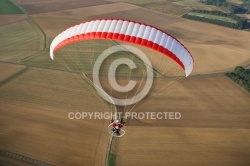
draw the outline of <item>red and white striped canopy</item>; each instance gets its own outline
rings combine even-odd
[[[187,77],[192,71],[194,62],[192,57],[190,53],[183,44],[182,44],[176,39],[170,35],[152,26],[137,22],[125,20],[117,19],[100,19],[98,20],[94,20],[82,23],[69,28],[54,38],[51,44],[50,49],[50,56],[53,60],[55,51],[56,51],[62,47],[72,43],[81,41],[85,40],[96,39],[106,39],[115,40],[141,45],[150,48],[163,54],[171,58],[176,62],[184,69]]]

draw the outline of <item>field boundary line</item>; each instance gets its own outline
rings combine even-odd
[[[42,37],[44,39],[40,40],[44,43],[41,43],[41,47],[40,45],[41,50],[40,50],[36,53],[23,58],[16,61],[19,63],[24,60],[28,59],[41,54],[42,53],[46,51],[46,44],[47,38],[45,33],[38,23],[30,16],[22,6],[16,3],[12,0],[9,1],[12,3],[20,9],[23,13],[24,14],[21,14],[26,16],[26,18],[5,24],[6,25],[14,23],[17,23],[23,21],[27,21],[37,32],[40,37],[38,38]]]
[[[167,14],[162,12],[158,11],[148,8],[135,4],[134,4],[130,2],[122,2],[125,3],[136,6],[139,8],[147,10],[151,12],[158,13],[156,14],[161,14],[167,16],[175,18],[183,18],[180,16]]]
[[[41,51],[40,51],[36,53],[23,58],[19,60],[19,64],[22,61],[24,61],[39,55],[45,52],[46,52],[46,47],[47,47],[46,43],[47,41],[47,37],[45,33],[40,26],[35,20],[34,22],[34,19],[28,15],[27,14],[27,19],[26,19],[28,23],[30,23],[31,26],[35,28],[34,29],[38,32],[38,34],[40,33],[41,35],[38,35],[44,38],[41,41],[44,43],[41,43]]]
[[[11,75],[0,81],[0,86],[1,86],[7,83],[17,77],[21,75],[26,72],[29,68],[30,67],[25,66],[24,68]]]
[[[228,79],[234,84],[242,90],[246,92],[246,94],[250,94],[250,92],[244,88],[244,87],[240,85],[232,79],[230,77],[223,75],[223,77],[226,77]]]
[[[13,1],[14,0],[9,0],[9,1],[19,8],[23,13],[23,14],[27,15],[26,9],[25,11],[24,8],[21,7],[23,6],[21,6]]]
[[[52,166],[52,165],[38,160],[27,157],[22,155],[7,151],[3,150],[0,150],[0,155],[14,159],[28,163],[39,166]]]

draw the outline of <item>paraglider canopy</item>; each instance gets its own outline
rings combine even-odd
[[[54,53],[61,48],[69,44],[85,40],[98,39],[116,40],[119,41],[126,42],[147,47],[163,54],[164,55],[169,57],[184,69],[186,76],[190,75],[193,69],[194,62],[192,57],[190,53],[184,45],[180,43],[177,39],[157,28],[152,26],[137,22],[127,20],[117,19],[99,19],[85,22],[71,27],[64,31],[55,38],[52,42],[50,48],[50,57],[54,60]]]

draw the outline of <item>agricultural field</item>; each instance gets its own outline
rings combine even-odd
[[[40,2],[32,0],[14,0],[18,5],[22,6],[27,13],[32,14],[37,14],[50,12],[59,11],[70,9],[76,9],[82,7],[86,7],[99,5],[106,4],[110,4],[110,2],[109,1],[95,0],[90,1],[74,0],[69,1],[67,0],[59,0],[61,1],[55,0],[47,0]]]
[[[162,13],[169,15],[176,16],[180,16],[190,11],[192,9],[188,6],[184,6],[175,4],[176,1],[166,0],[168,1],[162,0],[151,1],[149,0],[138,0],[140,1],[134,0],[124,0],[124,2],[125,2],[137,5],[144,8],[154,11]]]
[[[210,5],[205,5],[207,4],[202,3],[198,0],[166,0],[168,1],[162,0],[154,0],[153,2],[149,0],[125,0],[122,2],[125,2],[137,5],[150,10],[161,13],[173,16],[178,16],[178,17],[187,13],[194,9],[197,10],[210,10],[227,11],[227,9],[223,7],[218,7]]]
[[[226,28],[206,23],[202,23],[195,21],[190,20],[185,22],[180,22],[176,24],[165,26],[164,30],[175,36],[181,40],[193,54],[195,61],[195,66],[193,74],[204,74],[220,72],[224,72],[229,70],[233,70],[234,67],[238,65],[245,65],[249,64],[250,59],[248,53],[249,49],[247,44],[250,42],[249,37],[249,32],[245,31],[234,30],[229,28]],[[209,33],[204,30],[209,28]]]
[[[24,14],[17,14],[13,15],[0,15],[0,26],[1,26],[15,22],[26,19],[28,17]]]
[[[117,146],[116,148],[116,165],[132,165],[139,166],[143,165],[148,166],[154,165],[163,166],[167,164],[176,166],[195,165],[203,165],[207,166],[214,165],[229,166],[240,165],[245,166],[249,165],[249,160],[247,156],[249,155],[249,141],[245,138],[249,138],[249,130],[243,129],[231,129],[225,128],[221,129],[217,128],[202,128],[170,127],[152,127],[152,125],[147,127],[135,126],[129,126],[125,129],[130,133],[115,142]],[[137,138],[139,134],[141,138]]]
[[[22,70],[26,68],[24,67],[26,66],[16,65],[5,63],[1,63],[0,61],[0,82],[1,82],[6,79],[11,77]]]
[[[163,80],[152,89],[149,99],[138,105],[135,111],[140,112],[160,111],[173,112],[181,112],[181,119],[172,119],[150,120],[144,119],[140,120],[132,119],[128,119],[126,129],[127,134],[123,137],[115,140],[111,151],[116,155],[116,165],[166,165],[167,162],[170,165],[248,165],[250,161],[248,157],[250,145],[248,138],[250,137],[249,130],[249,124],[250,116],[248,107],[250,100],[250,94],[243,89],[224,76],[220,75],[196,76],[183,79],[170,88],[166,87],[164,92],[159,92],[159,87],[163,86],[167,80]]]
[[[24,12],[10,0],[1,0],[0,12],[0,16],[2,14],[24,14]]]
[[[1,130],[0,139],[1,139],[0,148],[12,152],[19,154],[54,165],[100,165],[98,161],[102,162],[105,157],[109,136],[106,132],[106,127],[107,121],[103,120],[92,120],[88,119],[72,120],[68,119],[68,112],[87,111],[91,112],[95,110],[104,111],[110,111],[108,106],[100,100],[98,103],[98,97],[93,88],[89,88],[90,84],[86,83],[79,77],[66,72],[54,71],[43,69],[36,69],[32,68],[27,71],[10,82],[0,87],[0,109],[1,115],[0,126]]]
[[[43,34],[39,28],[29,20],[25,19],[26,20],[22,20],[1,26],[0,29],[1,33],[0,40],[1,40],[0,47],[0,53],[1,51],[0,59],[1,61],[12,62],[18,62],[22,59],[26,58],[35,54],[43,50],[44,48],[44,39],[45,41]]]
[[[228,17],[214,15],[202,13],[190,12],[189,11],[188,15],[201,17],[210,19],[219,20],[232,23],[237,23],[237,21],[232,19]]]
[[[213,10],[222,11],[226,12],[228,9],[224,7],[219,7],[211,5],[207,5],[203,3],[198,0],[183,0],[179,1],[174,1],[171,3],[182,6],[183,7],[188,8],[191,10],[189,11],[194,10],[206,10],[211,11]],[[186,13],[188,13],[187,11]]]
[[[96,0],[90,1],[84,0],[45,0],[41,1],[27,0],[12,0],[24,10],[26,14],[8,15],[0,15],[0,81],[10,76],[16,76],[0,85],[0,150],[5,150],[47,163],[54,165],[94,165],[98,166],[105,165],[109,143],[110,135],[107,130],[108,120],[95,120],[91,119],[77,120],[69,120],[68,113],[82,111],[94,112],[99,111],[110,112],[116,109],[103,101],[91,84],[78,75],[71,72],[62,63],[63,57],[52,61],[49,56],[49,50],[50,44],[54,37],[67,28],[88,20],[102,18],[119,18],[133,20],[153,25],[165,31],[175,37],[187,47],[192,54],[195,65],[192,75],[177,82],[171,87],[166,86],[169,80],[161,79],[152,89],[148,96],[135,107],[135,111],[169,111],[180,112],[182,116],[180,120],[139,120],[127,119],[125,128],[127,132],[123,137],[112,139],[111,153],[115,155],[116,165],[236,165],[249,165],[250,145],[249,125],[250,117],[249,111],[250,95],[245,90],[223,75],[224,72],[233,70],[236,65],[249,66],[250,62],[249,51],[250,36],[249,32],[236,30],[181,18],[180,16],[194,9],[206,9],[213,10],[217,7],[203,5],[197,0],[171,1],[158,0],[154,1],[130,0],[121,1],[111,0]],[[91,42],[80,49],[69,47],[68,55],[73,54],[80,58],[82,65],[90,70],[91,64],[101,51],[113,44],[104,44],[100,41],[95,44]],[[25,162],[5,157],[0,155],[0,164],[29,165]],[[78,56],[80,51],[95,53],[91,59]],[[24,69],[27,69],[19,75],[14,75]],[[124,78],[120,77],[118,81],[123,82]],[[80,67],[71,65],[75,69]]]

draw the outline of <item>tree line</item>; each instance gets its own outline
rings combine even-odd
[[[243,4],[241,4],[241,6],[247,9],[247,14],[250,14],[250,0],[243,0]]]
[[[227,7],[229,9],[230,13],[234,14],[242,12],[243,13],[248,13],[249,15],[250,11],[250,0],[243,0],[243,3],[239,5],[237,5],[230,3],[225,0],[200,0],[201,2],[206,4],[207,5],[212,5],[222,7]]]
[[[249,92],[250,92],[250,71],[246,69],[245,69],[241,66],[237,66],[234,70],[233,72],[225,73],[225,76],[229,77],[231,79],[235,82],[237,83]]]
[[[210,23],[227,27],[238,29],[242,29],[246,28],[247,24],[247,20],[240,17],[234,14],[228,14],[220,11],[216,11],[198,10],[193,10],[190,12],[197,13],[201,13],[213,15],[217,16],[221,16],[231,18],[231,19],[236,21],[236,23],[226,21],[215,19],[203,17],[192,15],[191,15],[188,13],[183,15],[182,17],[184,18],[196,20],[204,22],[206,22]]]

